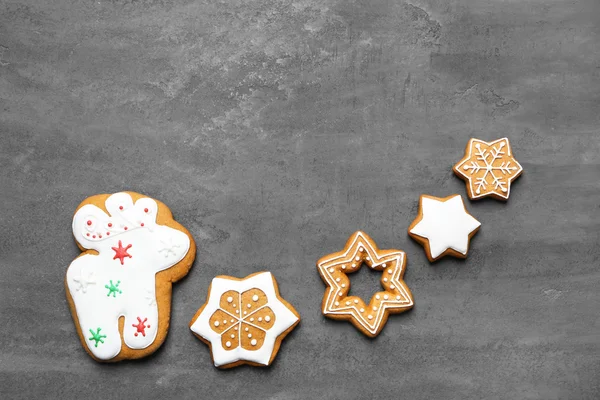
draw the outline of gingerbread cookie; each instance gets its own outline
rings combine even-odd
[[[466,258],[471,237],[478,231],[481,224],[466,211],[461,195],[453,195],[445,198],[441,198],[425,195],[421,195],[420,199],[419,214],[409,227],[408,232],[411,237],[424,246],[428,260],[432,262],[447,255],[462,258]]]
[[[519,177],[523,170],[521,166],[513,156],[509,141],[506,137],[489,143],[481,140],[472,138],[468,142],[464,158],[453,167],[455,174],[467,182],[467,191],[469,198],[473,200],[489,196],[502,200],[508,200],[512,181]]]
[[[259,366],[267,366],[271,364],[279,349],[282,340],[299,322],[300,316],[292,306],[280,297],[276,281],[270,272],[259,272],[240,279],[228,276],[219,276],[213,279],[206,302],[196,313],[190,323],[190,329],[201,340],[210,346],[214,366],[222,368],[229,368],[244,364]]]
[[[66,273],[65,284],[68,302],[82,344],[87,352],[97,361],[116,361],[143,357],[156,351],[165,339],[169,324],[172,283],[184,277],[192,266],[196,250],[194,241],[187,230],[173,219],[171,212],[163,203],[134,192],[123,192],[110,195],[105,194],[89,197],[80,204],[73,218],[72,230],[78,247],[84,252],[70,264]]]
[[[406,262],[406,256],[403,251],[395,250],[379,250],[371,238],[362,232],[358,231],[351,236],[342,251],[325,256],[316,263],[321,277],[328,287],[324,295],[322,303],[322,312],[327,317],[340,320],[348,320],[363,333],[370,337],[376,337],[381,331],[391,313],[401,313],[412,308],[414,304],[412,294],[403,280]],[[374,271],[381,271],[381,284],[384,290],[375,293],[368,304],[358,296],[349,296],[350,286],[349,274],[358,271],[364,263]]]

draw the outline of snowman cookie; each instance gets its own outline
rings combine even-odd
[[[226,276],[217,276],[211,283],[207,300],[191,320],[190,328],[195,335],[210,347],[214,366],[221,368],[229,368],[244,364],[256,366],[269,366],[274,359],[285,336],[293,330],[300,320],[300,316],[293,307],[280,296],[276,281],[270,272],[259,272],[242,279]]]
[[[85,350],[97,361],[116,361],[143,357],[156,351],[164,341],[169,325],[172,283],[184,277],[192,266],[196,250],[194,241],[187,230],[173,219],[171,212],[163,203],[133,192],[123,192],[110,195],[105,194],[88,197],[78,208],[73,218],[72,231],[78,246],[83,252],[68,267],[65,279],[67,298],[79,337]]]

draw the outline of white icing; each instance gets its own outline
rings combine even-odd
[[[455,167],[457,172],[468,180],[472,199],[476,199],[493,193],[507,200],[510,194],[510,188],[512,181],[518,177],[523,169],[516,159],[512,156],[512,152],[508,138],[502,138],[491,142],[487,142],[477,139],[472,138],[469,142],[468,147],[468,155]],[[482,177],[476,177],[472,174],[482,171],[486,171]],[[504,155],[511,158],[507,161],[503,160]],[[476,159],[472,160],[473,152],[475,152]],[[482,150],[482,145],[487,148]]]
[[[86,294],[88,285],[94,285],[97,283],[94,279],[94,275],[93,271],[88,271],[81,269],[78,277],[73,277],[73,280],[76,285],[76,291],[80,291]]]
[[[422,220],[410,230],[411,233],[428,239],[430,253],[430,257],[434,259],[438,257],[448,249],[452,249],[462,254],[466,255],[469,243],[469,235],[481,225],[476,219],[466,212],[461,195],[456,195],[446,201],[441,201],[436,199],[425,197],[421,197],[421,210],[423,215]]]
[[[208,300],[202,312],[190,327],[192,331],[210,342],[215,366],[220,366],[233,363],[242,360],[253,362],[258,364],[267,365],[273,353],[277,337],[297,322],[299,318],[277,298],[271,272],[264,272],[240,281],[235,281],[222,278],[214,278],[212,282]],[[220,308],[219,304],[222,294],[231,290],[241,293],[255,288],[259,289],[265,294],[268,306],[276,316],[272,327],[265,331],[265,336],[263,344],[258,350],[246,350],[241,345],[233,349],[226,350],[222,347],[220,335],[211,328],[209,322],[211,315]],[[272,319],[267,315],[263,319],[269,323]],[[263,329],[253,325],[257,329]]]
[[[73,234],[78,243],[85,249],[96,250],[98,254],[86,254],[74,260],[68,268],[66,275],[67,286],[74,303],[81,330],[88,348],[97,359],[108,360],[118,355],[121,348],[121,338],[118,328],[118,317],[125,316],[123,339],[128,348],[143,349],[152,344],[156,338],[158,326],[158,314],[155,291],[155,276],[157,272],[170,268],[181,260],[189,251],[190,241],[187,235],[175,229],[156,224],[158,207],[155,201],[149,198],[142,198],[134,203],[128,193],[117,193],[109,196],[105,203],[108,214],[96,206],[89,204],[78,210],[73,219]],[[114,259],[116,253],[112,248],[117,247],[120,240],[124,248],[131,245],[127,252],[132,257],[124,257],[122,266],[119,258]],[[119,281],[119,292],[107,296],[110,290],[105,287],[111,280],[115,283]],[[101,327],[100,335],[107,335],[96,347],[90,331],[96,332]],[[138,318],[146,319],[144,334],[131,325],[138,325]],[[160,252],[165,241],[170,244],[172,251]]]
[[[414,305],[412,297],[406,290],[401,280],[405,263],[405,253],[401,251],[395,251],[388,253],[384,256],[380,255],[371,244],[367,236],[362,232],[356,232],[343,254],[321,260],[317,266],[325,280],[330,287],[325,299],[322,313],[340,315],[349,314],[366,330],[372,334],[376,334],[379,330],[388,309],[408,309]],[[372,268],[378,265],[390,266],[393,272],[388,280],[395,285],[394,294],[398,297],[394,300],[382,300],[375,316],[371,315],[371,318],[365,317],[360,311],[359,300],[354,298],[354,305],[349,301],[345,302],[345,307],[334,307],[334,296],[341,286],[328,271],[338,265],[342,265],[355,259],[360,247],[363,247],[363,251],[369,258],[367,265]],[[375,297],[379,301],[380,297],[378,293]],[[352,264],[353,269],[357,266]]]

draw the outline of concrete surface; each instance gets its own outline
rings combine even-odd
[[[596,0],[513,1],[421,0],[411,2],[374,0],[235,1],[115,0],[0,1],[0,364],[0,398],[113,399],[215,398],[224,399],[596,399],[600,398],[600,3]],[[189,276],[175,288],[172,327],[164,345],[151,359],[114,365],[98,365],[80,348],[61,283],[67,266],[78,253],[70,231],[72,212],[86,196],[125,189],[137,191],[165,201],[198,242],[199,256]],[[304,320],[284,343],[274,365],[269,369],[243,368],[223,372],[212,367],[207,347],[192,336],[186,325],[205,297],[210,280],[217,274],[246,275],[265,268],[276,274],[283,296],[295,306]],[[419,194],[465,194],[464,184],[450,172],[471,136],[490,140],[508,135],[525,170],[506,205],[492,199],[469,203],[468,208],[483,224],[467,261],[447,259],[430,266],[420,246],[408,239],[406,229],[416,213]],[[341,249],[349,235],[359,228],[370,234],[382,248],[405,249],[409,258],[406,281],[415,295],[416,307],[408,314],[392,317],[377,340],[365,339],[350,324],[323,319],[319,307],[324,287],[313,265],[320,256]],[[363,294],[376,288],[375,279],[364,269],[356,279]]]

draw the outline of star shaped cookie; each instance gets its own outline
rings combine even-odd
[[[506,137],[489,143],[481,140],[472,138],[468,142],[463,159],[454,166],[453,170],[457,176],[466,181],[468,197],[472,200],[490,196],[500,200],[508,200],[511,184],[523,171],[522,167],[513,156],[509,141]]]
[[[214,366],[221,368],[229,368],[244,364],[259,366],[269,366],[278,352],[282,340],[298,324],[300,317],[294,308],[280,297],[276,281],[270,272],[259,272],[240,279],[228,276],[219,276],[214,278],[209,289],[208,299],[191,320],[190,328],[195,335],[210,347]]]
[[[427,257],[431,263],[447,255],[465,259],[468,252],[470,239],[478,230],[481,224],[467,212],[462,199],[461,195],[454,195],[444,198],[439,198],[421,194],[420,201],[419,214],[409,227],[408,232],[411,237],[424,246]]]
[[[351,236],[342,251],[325,256],[316,263],[321,277],[328,287],[325,292],[322,303],[322,311],[325,316],[333,319],[348,320],[363,333],[370,337],[376,337],[381,331],[391,313],[400,313],[411,309],[414,304],[412,294],[403,280],[406,262],[406,256],[404,252],[397,250],[379,250],[371,238],[360,230]],[[375,293],[368,304],[358,296],[349,296],[350,284],[348,274],[358,271],[364,263],[373,270],[382,272],[380,281],[384,290]]]

